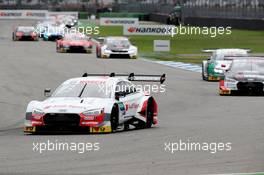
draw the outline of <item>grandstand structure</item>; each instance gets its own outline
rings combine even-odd
[[[253,29],[257,28],[264,29],[264,0],[0,0],[0,9],[44,9],[52,11],[77,11],[86,12],[90,14],[94,14],[103,12],[107,12],[107,9],[111,9],[111,12],[134,13],[143,13],[149,15],[151,20],[158,21],[158,22],[167,23],[168,19],[177,6],[181,6],[182,11],[181,16],[182,20],[191,25],[217,25],[221,20],[221,24],[232,25],[238,28],[246,28]]]

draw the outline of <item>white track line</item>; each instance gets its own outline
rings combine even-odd
[[[196,64],[185,63],[181,62],[167,61],[159,61],[151,60],[143,58],[142,59],[142,60],[152,62],[159,64],[160,64],[171,67],[181,69],[187,70],[189,71],[201,73],[202,71],[202,70],[201,66],[200,66]]]

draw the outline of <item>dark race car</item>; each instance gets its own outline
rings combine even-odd
[[[35,31],[35,28],[30,26],[20,26],[16,28],[15,29],[13,32],[13,36],[12,34],[13,41],[38,41],[39,37],[38,39],[38,35]]]

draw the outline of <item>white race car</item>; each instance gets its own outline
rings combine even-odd
[[[204,60],[202,63],[202,76],[203,80],[210,81],[218,81],[222,78],[224,73],[224,69],[228,67],[230,65],[230,61],[226,61],[225,58],[226,57],[244,56],[248,56],[249,49],[235,49],[230,48],[226,49],[204,49],[203,52],[208,53],[212,53],[212,55],[208,60]]]
[[[220,80],[219,85],[219,94],[222,95],[248,94],[251,95],[263,95],[264,93],[264,58],[262,57],[250,57],[246,58],[233,60],[229,69],[225,72],[225,76],[223,80]]]
[[[113,58],[111,57],[127,58],[136,59],[138,54],[138,48],[130,43],[129,39],[125,37],[107,37],[101,42],[98,43],[96,47],[96,52],[97,58]]]
[[[82,77],[70,79],[64,82],[50,95],[51,89],[45,89],[45,96],[50,97],[43,101],[32,101],[27,105],[25,121],[24,132],[32,133],[46,131],[59,131],[63,130],[72,131],[82,131],[94,133],[105,133],[114,132],[118,130],[127,130],[132,127],[137,128],[148,128],[158,123],[157,117],[158,107],[154,98],[141,90],[138,90],[130,81],[155,82],[163,83],[165,80],[165,74],[160,76],[154,75],[135,75],[132,73],[129,75],[119,75],[112,73],[108,76],[100,74],[96,74],[88,75],[86,72]]]

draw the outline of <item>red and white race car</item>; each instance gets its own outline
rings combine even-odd
[[[138,48],[130,43],[129,39],[125,37],[110,37],[102,38],[102,37],[98,39],[98,43],[96,47],[96,52],[97,58],[117,58],[115,57],[122,58],[127,58],[136,59],[138,55]]]
[[[85,73],[82,77],[70,79],[64,82],[50,95],[51,89],[45,89],[45,94],[48,98],[43,101],[32,101],[28,104],[26,112],[24,132],[32,133],[46,131],[60,131],[64,130],[71,131],[81,131],[95,133],[105,133],[114,132],[120,130],[127,130],[131,128],[148,128],[158,123],[157,114],[158,116],[158,107],[155,98],[135,87],[130,81],[153,82],[163,83],[165,80],[165,74],[161,75],[136,75],[133,73],[126,75],[111,73],[110,75],[102,74],[90,74]]]
[[[90,39],[90,38],[83,34],[79,33],[74,33],[76,34],[68,34],[63,37],[65,38],[56,41],[56,48],[57,52],[63,53],[70,52],[77,52],[92,53],[93,42]]]
[[[38,35],[35,31],[35,28],[31,26],[18,26],[20,27],[16,27],[13,32],[12,37],[13,41],[38,41],[39,37],[38,39]]]

